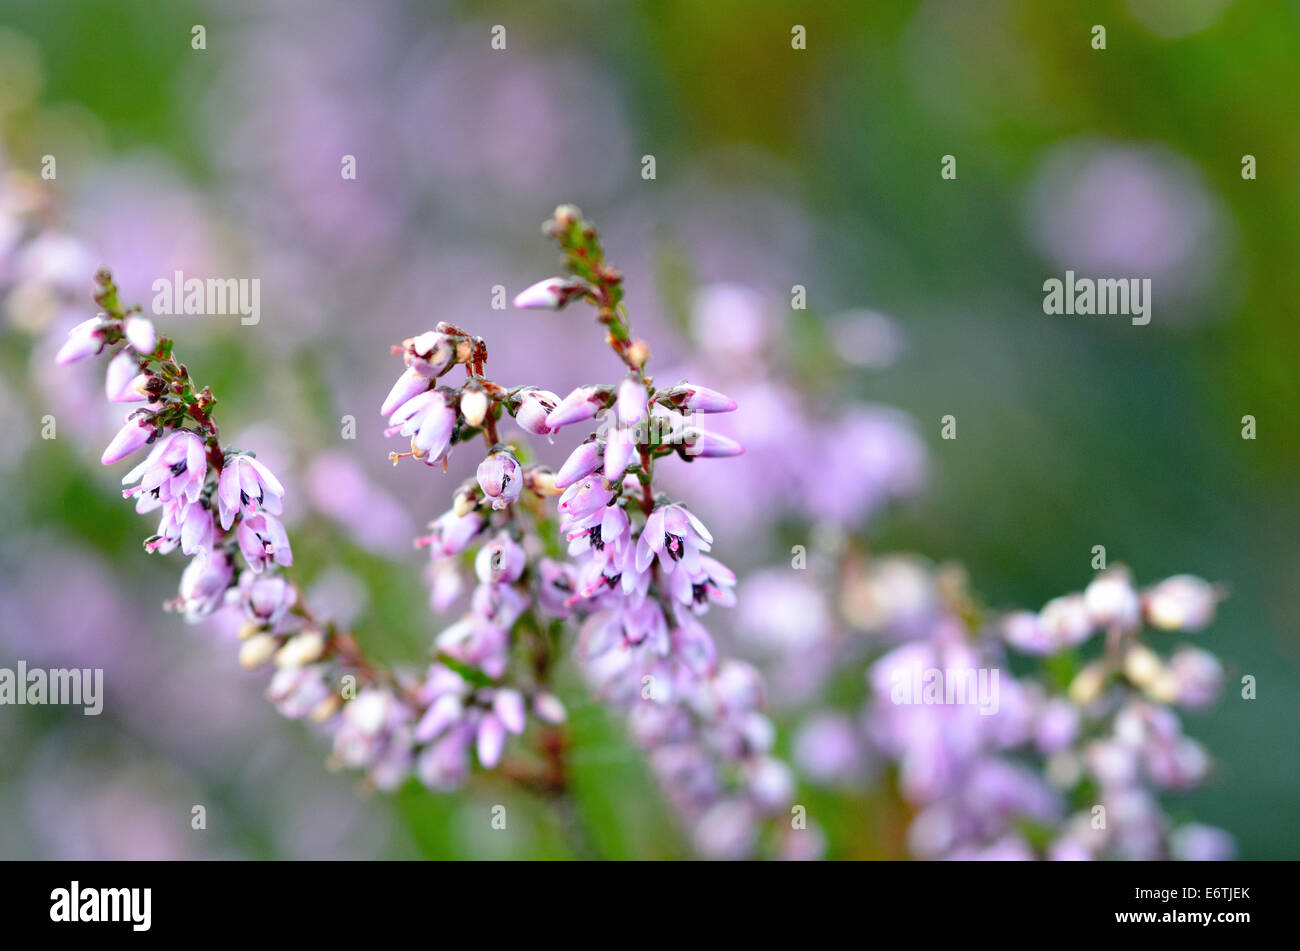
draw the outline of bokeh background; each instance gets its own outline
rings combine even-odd
[[[1233,595],[1203,639],[1229,672],[1224,700],[1186,724],[1218,760],[1211,784],[1167,807],[1232,831],[1244,859],[1300,856],[1300,640],[1297,358],[1300,352],[1300,4],[1243,0],[787,2],[196,2],[0,0],[0,129],[5,173],[37,175],[43,155],[57,156],[51,224],[36,250],[5,261],[0,388],[0,665],[105,667],[108,701],[98,719],[61,707],[0,708],[0,857],[567,857],[575,820],[603,857],[687,855],[681,832],[621,727],[570,678],[564,693],[575,734],[576,819],[485,778],[457,796],[360,794],[355,777],[326,770],[324,743],[264,702],[265,674],[239,669],[228,625],[187,626],[157,608],[171,596],[182,564],[140,550],[151,525],[121,502],[97,454],[116,426],[95,370],[52,368],[53,343],[90,311],[89,276],[99,263],[113,267],[130,300],[148,304],[153,279],[172,274],[260,277],[262,320],[158,318],[197,378],[219,394],[222,428],[281,472],[300,571],[318,601],[354,625],[379,658],[417,663],[448,618],[432,617],[411,537],[445,506],[456,477],[389,465],[376,411],[396,372],[387,346],[447,318],[486,337],[494,378],[558,390],[618,374],[596,331],[578,317],[492,310],[491,287],[516,291],[556,269],[537,227],[559,201],[574,201],[603,226],[609,253],[627,275],[631,315],[662,379],[681,367],[742,401],[731,426],[751,452],[676,483],[714,529],[715,553],[741,574],[741,608],[708,620],[732,653],[767,662],[781,751],[799,763],[802,729],[856,716],[863,663],[843,667],[832,575],[791,575],[793,544],[822,564],[846,541],[960,562],[989,606],[1033,608],[1087,583],[1094,544],[1148,581],[1185,571],[1227,583]],[[843,761],[833,770],[804,769],[798,797],[823,829],[829,857],[900,857],[904,808],[870,776],[879,766]],[[1153,278],[1153,322],[1044,316],[1041,282],[1066,270]],[[498,801],[510,806],[509,830],[493,832],[482,817]],[[1258,677],[1259,700],[1237,699],[1242,674]],[[208,830],[190,830],[192,805],[207,806]],[[958,439],[939,439],[944,414],[958,417]],[[356,156],[358,180],[341,180],[340,157]],[[57,416],[58,439],[40,439],[42,415]],[[1090,47],[1092,24],[1107,26],[1107,49]],[[506,26],[507,50],[489,48],[493,25]],[[941,156],[956,157],[957,179],[940,179]],[[807,50],[790,48],[794,24],[807,28]],[[794,284],[807,288],[807,310],[790,308]],[[206,50],[191,49],[192,25],[206,26]],[[339,438],[344,415],[357,418],[357,439]],[[1244,154],[1256,156],[1258,179],[1242,180]],[[1258,439],[1240,438],[1245,414],[1257,418]],[[656,179],[642,179],[642,155],[655,156]]]

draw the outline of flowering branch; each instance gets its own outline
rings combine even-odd
[[[549,727],[537,732],[546,766],[538,773],[504,756],[507,738],[525,732],[527,712],[552,727],[565,721],[565,709],[547,686],[565,621],[578,622],[577,658],[597,694],[624,711],[675,805],[695,827],[697,845],[726,828],[745,852],[756,846],[760,820],[784,810],[793,792],[792,775],[770,752],[775,730],[761,712],[764,685],[753,667],[718,659],[712,640],[697,618],[712,604],[734,604],[735,575],[709,555],[713,537],[690,509],[654,490],[654,461],[675,453],[685,460],[739,454],[740,445],[694,426],[694,413],[730,412],[737,404],[716,391],[684,382],[658,389],[644,371],[650,348],[632,336],[618,270],[606,262],[595,230],[572,206],[561,206],[545,230],[560,244],[571,277],[543,282],[518,295],[517,306],[559,306],[581,299],[593,305],[611,347],[629,372],[619,383],[583,385],[564,398],[532,385],[507,387],[488,378],[485,341],[446,321],[394,348],[406,366],[381,407],[389,434],[409,439],[409,450],[389,455],[445,469],[449,453],[481,436],[487,449],[474,478],[454,491],[452,505],[416,544],[430,549],[434,607],[447,609],[465,589],[462,568],[471,564],[477,580],[467,613],[435,638],[434,663],[423,677],[372,665],[352,635],[313,615],[285,572],[294,561],[281,516],[285,487],[253,454],[221,444],[211,391],[199,388],[137,308],[125,308],[107,271],[96,274],[99,315],[73,329],[56,360],[65,364],[108,350],[107,397],[114,402],[139,403],[101,456],[107,466],[151,445],[150,453],[123,479],[139,513],[162,511],[158,532],[146,541],[147,551],[165,553],[179,547],[191,557],[173,606],[195,621],[229,602],[246,614],[239,660],[250,668],[273,660],[278,669],[267,694],[287,717],[309,716],[332,731],[335,763],[365,770],[374,786],[393,789],[413,773],[430,789],[452,789],[468,779],[472,751],[480,764],[556,797],[568,814],[564,736]],[[525,433],[548,436],[575,423],[599,423],[556,473],[530,462],[526,445],[501,442],[497,422],[508,413]],[[459,363],[466,367],[464,383],[450,386],[444,376]],[[246,565],[236,578],[236,554]]]

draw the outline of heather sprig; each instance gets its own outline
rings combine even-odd
[[[695,514],[655,486],[655,463],[675,453],[684,460],[740,454],[740,445],[697,428],[693,415],[735,410],[736,403],[713,389],[682,381],[660,390],[646,373],[650,347],[632,334],[618,270],[607,263],[595,229],[572,206],[561,206],[545,231],[558,242],[571,277],[544,282],[519,295],[518,305],[590,303],[626,373],[620,380],[583,385],[564,398],[532,384],[506,386],[488,377],[486,341],[446,321],[393,347],[405,366],[381,407],[388,435],[406,438],[410,449],[389,456],[444,468],[450,453],[483,438],[475,478],[454,489],[451,506],[416,543],[431,553],[432,605],[442,611],[465,587],[464,569],[471,566],[475,583],[467,613],[435,637],[432,664],[423,675],[372,665],[351,634],[312,614],[289,574],[294,555],[282,522],[287,489],[256,455],[221,443],[211,390],[197,385],[139,309],[123,307],[108,271],[96,274],[98,315],[73,329],[56,360],[63,365],[100,354],[110,357],[105,391],[112,402],[138,403],[101,457],[106,466],[148,449],[147,456],[123,480],[140,513],[162,512],[158,531],[145,542],[150,553],[180,550],[191,558],[172,606],[192,622],[232,603],[244,611],[240,661],[251,668],[273,660],[277,670],[266,694],[283,714],[322,722],[332,735],[335,764],[364,770],[375,787],[393,789],[413,774],[431,790],[455,789],[469,777],[474,762],[546,793],[565,794],[564,708],[548,683],[566,631],[572,629],[577,662],[599,696],[623,710],[672,801],[691,825],[697,847],[707,855],[745,856],[758,847],[762,822],[787,809],[793,790],[793,775],[771,752],[776,730],[762,713],[764,686],[754,667],[718,658],[711,636],[698,620],[713,604],[733,605],[735,574],[710,554],[714,538]],[[526,443],[501,440],[497,423],[508,414],[525,433],[547,437],[578,422],[595,427],[557,473],[533,462]],[[535,735],[543,766],[506,759],[509,738],[525,733],[529,714],[544,725]],[[456,384],[447,374],[463,366],[464,380]]]

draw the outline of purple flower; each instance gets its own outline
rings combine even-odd
[[[527,560],[524,550],[507,533],[501,532],[489,543],[481,548],[475,560],[475,570],[480,582],[494,584],[509,584],[518,580],[522,574]]]
[[[699,566],[693,570],[687,569],[671,574],[667,585],[674,600],[698,613],[702,613],[711,601],[729,607],[734,605],[736,600],[733,589],[737,578],[725,565],[707,555],[699,555]]]
[[[544,556],[538,563],[539,584],[537,601],[539,609],[548,616],[561,619],[569,617],[572,611],[568,603],[574,593],[575,583],[573,566]]]
[[[283,511],[283,486],[267,467],[251,455],[238,454],[227,457],[218,481],[217,492],[220,521],[223,530],[229,529],[237,514],[242,513],[247,517],[264,511],[273,515],[280,515]]]
[[[509,639],[506,631],[485,619],[471,614],[445,629],[436,639],[437,648],[463,663],[477,667],[490,677],[498,678],[504,675],[508,660]]]
[[[432,556],[436,559],[454,556],[464,550],[468,545],[486,526],[486,521],[480,513],[472,510],[461,516],[453,510],[449,510],[429,524],[432,531],[430,535],[417,540],[416,545],[429,545]]]
[[[571,518],[580,518],[591,514],[609,503],[614,497],[614,492],[598,477],[589,476],[571,485],[562,493],[557,508],[559,512]]]
[[[382,416],[390,416],[400,407],[430,387],[430,381],[415,368],[408,368],[400,375],[382,404],[380,412]]]
[[[445,334],[435,331],[428,331],[403,342],[403,358],[409,369],[428,379],[435,379],[447,371],[453,365],[456,355],[456,348],[452,339]]]
[[[146,444],[153,436],[156,430],[151,420],[146,417],[128,417],[120,430],[113,438],[102,454],[100,462],[104,465],[111,465],[130,455]]]
[[[1148,622],[1157,629],[1195,631],[1202,629],[1213,620],[1219,596],[1213,585],[1199,578],[1189,575],[1179,575],[1168,578],[1146,591],[1143,598],[1143,606]]]
[[[108,325],[100,315],[80,323],[69,332],[67,340],[56,354],[55,361],[58,365],[66,365],[98,353],[102,350],[104,343],[103,329]]]
[[[555,476],[554,484],[556,489],[565,490],[575,482],[596,471],[602,465],[602,444],[593,440],[581,444],[575,448]]]
[[[529,596],[517,586],[504,583],[482,583],[477,585],[471,599],[471,611],[475,616],[501,629],[509,629],[530,605]]]
[[[273,515],[263,512],[255,515],[246,514],[239,524],[237,538],[240,549],[250,569],[259,574],[270,564],[285,566],[292,565],[292,554],[287,536],[283,526]]]
[[[149,512],[170,501],[183,499],[191,503],[197,501],[202,493],[207,477],[206,451],[202,439],[196,434],[187,430],[177,430],[159,440],[144,461],[124,476],[123,484],[138,482],[134,487],[123,491],[124,497],[138,496],[136,510],[140,514]]]
[[[712,537],[699,519],[682,506],[673,504],[657,506],[648,518],[637,545],[636,562],[637,570],[645,570],[657,556],[664,571],[671,574],[680,561],[690,572],[698,572],[701,564],[699,554],[710,550]]]
[[[477,480],[485,495],[492,500],[493,509],[502,509],[518,499],[523,485],[521,465],[509,450],[493,450],[479,465],[477,471]]]
[[[392,414],[386,434],[390,436],[397,432],[411,438],[411,450],[415,457],[423,460],[429,465],[433,465],[444,457],[449,450],[456,423],[456,408],[448,402],[444,394],[437,390],[429,390],[408,400]]]
[[[530,387],[519,394],[519,401],[515,414],[515,419],[518,425],[527,432],[537,435],[549,436],[558,429],[548,425],[548,416],[556,408],[560,401],[559,397],[552,392]]]
[[[239,599],[249,619],[268,629],[273,629],[295,604],[297,599],[296,589],[281,574],[263,575],[245,570],[239,578]]]
[[[182,574],[179,586],[179,595],[176,606],[182,611],[187,622],[193,623],[209,615],[220,606],[233,578],[233,562],[225,550],[217,549],[206,552],[201,552],[193,558]]]
[[[151,553],[156,551],[165,554],[173,550],[179,544],[186,555],[194,555],[211,550],[214,539],[214,526],[211,511],[203,502],[189,502],[182,496],[165,503],[163,516],[156,535],[145,542],[145,549]]]

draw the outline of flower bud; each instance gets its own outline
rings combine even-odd
[[[594,440],[582,444],[575,448],[556,475],[554,484],[556,489],[563,490],[600,468],[602,461],[602,445]]]
[[[150,420],[131,416],[106,447],[101,457],[101,464],[111,465],[133,453],[146,444],[155,432],[155,428]]]
[[[517,395],[518,402],[515,409],[515,419],[517,424],[531,434],[549,436],[558,428],[548,425],[548,417],[560,402],[560,398],[552,392],[535,388],[528,388]]]
[[[1163,672],[1164,667],[1158,655],[1149,648],[1143,645],[1134,645],[1127,652],[1124,658],[1124,671],[1129,680],[1139,686],[1146,686],[1154,682],[1157,677]]]
[[[1139,624],[1141,615],[1139,599],[1127,569],[1113,568],[1103,572],[1094,579],[1083,592],[1085,605],[1095,625],[1105,628],[1117,627],[1123,630],[1134,630]]]
[[[252,669],[260,666],[268,661],[276,651],[277,643],[273,637],[264,633],[254,635],[245,641],[239,650],[239,663],[247,669]]]
[[[1087,665],[1078,672],[1068,689],[1068,695],[1071,701],[1082,707],[1088,706],[1100,697],[1106,685],[1106,672],[1104,666],[1095,662]]]
[[[744,450],[743,446],[730,438],[714,433],[691,427],[688,431],[684,451],[687,456],[696,457],[720,457],[735,456],[743,454]]]
[[[157,341],[156,335],[152,322],[140,315],[134,315],[126,318],[124,322],[124,333],[130,346],[138,353],[146,356],[152,354],[156,347]]]
[[[520,464],[513,454],[507,450],[493,450],[479,465],[477,471],[477,479],[486,496],[491,499],[494,509],[502,509],[517,500],[522,488],[522,472]]]
[[[489,404],[487,396],[481,388],[466,388],[462,393],[460,403],[460,411],[466,423],[471,427],[478,427],[483,423]]]
[[[549,468],[540,466],[530,466],[524,471],[525,486],[536,495],[543,498],[556,496],[560,495],[562,490],[555,485],[556,476]]]
[[[1177,575],[1162,581],[1146,592],[1144,606],[1147,619],[1153,627],[1163,630],[1179,630],[1194,631],[1202,629],[1213,620],[1218,596],[1213,586],[1202,579],[1189,575]]]
[[[558,697],[551,693],[543,691],[534,695],[532,699],[533,709],[536,716],[545,722],[554,725],[563,724],[567,718],[567,712],[565,706]]]
[[[576,279],[559,277],[552,277],[535,283],[516,295],[513,302],[514,306],[521,309],[545,309],[558,310],[589,290],[588,285]]]
[[[276,667],[303,667],[319,659],[325,649],[325,641],[320,632],[313,630],[306,630],[301,633],[288,639],[275,656]]]
[[[107,325],[101,316],[96,316],[79,324],[70,331],[67,339],[56,355],[55,362],[59,365],[66,365],[100,352],[103,347],[103,328]]]
[[[592,418],[607,403],[607,393],[602,388],[594,386],[583,386],[577,388],[561,400],[547,416],[545,423],[552,431],[569,424]]]

